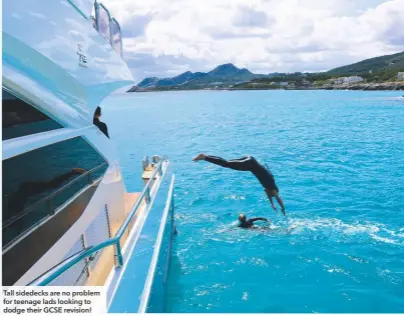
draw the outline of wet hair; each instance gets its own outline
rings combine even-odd
[[[240,214],[238,218],[240,221],[245,221],[246,220],[246,216],[244,214]]]
[[[98,105],[94,113],[94,117],[97,116],[101,116],[101,109]]]

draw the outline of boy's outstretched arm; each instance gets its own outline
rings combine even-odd
[[[267,219],[262,217],[256,217],[258,218],[253,218],[249,220],[250,222],[261,221],[265,221],[270,223],[271,222]]]

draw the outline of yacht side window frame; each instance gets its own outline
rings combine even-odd
[[[111,21],[112,22],[117,26],[119,33],[119,45],[120,45],[119,49],[119,53],[122,58],[123,56],[123,48],[122,37],[122,33],[121,28],[119,22],[115,19],[117,18],[112,18]],[[114,35],[111,30],[110,30],[111,38],[111,44],[114,49],[115,49],[115,45],[114,41],[113,36]],[[112,23],[110,23],[110,28],[111,28]]]
[[[95,8],[95,12],[96,28],[99,33],[107,40],[108,40],[112,48],[113,46],[112,42],[111,29],[111,16],[110,12],[102,3],[98,3],[96,0],[94,4]],[[108,39],[101,31],[100,33],[100,8],[102,8],[107,13],[108,17],[108,31],[109,35]]]
[[[45,215],[30,223],[24,228],[22,233],[7,241],[6,248],[15,243],[29,231],[42,225],[43,221],[56,214],[63,209],[83,191],[98,181],[103,179],[110,166],[109,161],[83,136],[77,136],[72,138],[65,139],[33,150],[39,152],[45,150],[49,151],[52,146],[60,146],[63,148],[64,144],[69,145],[69,143],[80,142],[81,151],[86,151],[86,155],[95,155],[96,159],[87,160],[86,163],[84,177],[78,174],[74,178],[73,174],[64,180],[57,183],[53,188],[47,187],[40,193],[42,196],[32,199],[33,196],[27,196],[26,202],[19,211],[16,209],[4,204],[12,201],[11,199],[3,200],[3,206],[7,206],[2,215],[3,223],[11,227],[15,223],[32,212],[37,212],[36,209],[40,210],[44,209],[45,211],[40,213]],[[84,165],[76,163],[83,158],[71,159],[69,158],[64,161],[65,165],[56,163],[52,166],[53,170],[54,178],[58,178],[66,172],[63,169],[67,163],[73,167],[78,164],[81,169]],[[40,182],[47,183],[49,182],[48,178],[44,179],[29,176],[25,179],[16,177],[14,183],[18,183],[19,188],[24,183]],[[29,151],[22,154],[3,160],[3,165],[5,161],[9,162],[16,159],[21,160],[24,156],[31,155],[33,151]],[[53,157],[57,157],[67,151],[69,147],[65,147],[62,151],[55,151]],[[17,194],[19,189],[15,190],[3,191],[3,198],[6,193],[13,195]],[[56,204],[51,203],[56,197],[60,201]],[[80,184],[76,188],[69,192],[73,185]],[[49,200],[50,203],[45,209],[44,206]],[[8,218],[6,215],[13,215]],[[95,160],[99,160],[95,165]],[[3,243],[8,239],[3,239]],[[3,177],[2,182],[6,181]],[[3,226],[3,234],[5,228]],[[93,172],[99,169],[96,173]],[[63,170],[62,173],[58,170]],[[70,169],[69,166],[66,170]]]

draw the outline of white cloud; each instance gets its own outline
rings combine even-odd
[[[206,0],[202,1],[180,0],[150,0],[144,1],[122,0],[107,0],[103,1],[120,22],[123,30],[125,55],[136,79],[141,80],[145,76],[172,76],[188,70],[195,71],[207,71],[222,63],[232,62],[240,67],[246,67],[252,71],[266,73],[277,71],[300,71],[329,69],[366,58],[404,50],[404,0],[326,0]]]

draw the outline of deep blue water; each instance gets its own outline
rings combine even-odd
[[[130,190],[140,190],[140,161],[144,155],[168,155],[173,163],[177,177],[175,194],[176,218],[179,234],[176,238],[170,273],[167,300],[167,311],[180,312],[404,312],[404,99],[401,92],[313,91],[194,91],[127,94],[111,98],[103,111],[111,133],[121,153],[125,180]],[[274,174],[286,207],[287,217],[273,211],[259,183],[252,175],[221,168],[204,162],[194,163],[190,159],[200,151],[230,159],[249,154],[266,163]],[[273,221],[270,230],[244,230],[235,228],[237,217],[241,212],[249,216],[265,216]]]

